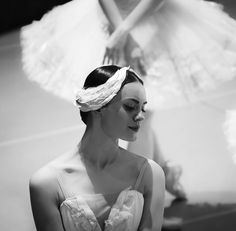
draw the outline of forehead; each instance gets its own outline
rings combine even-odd
[[[121,90],[120,95],[121,93],[121,100],[130,99],[135,99],[142,103],[146,102],[146,95],[144,87],[140,82],[133,82],[125,85],[124,86]]]

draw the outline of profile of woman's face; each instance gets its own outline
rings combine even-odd
[[[140,126],[140,124],[144,118],[146,99],[146,95],[144,87],[140,82],[133,82],[125,85],[117,95],[111,102],[109,105],[102,110],[102,115],[101,122],[103,131],[109,136],[115,139],[119,138],[128,141],[133,141],[136,139]]]

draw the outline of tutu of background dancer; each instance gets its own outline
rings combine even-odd
[[[134,141],[140,126],[144,118],[144,107],[147,102],[142,80],[129,68],[122,68],[113,65],[99,67],[89,74],[85,81],[84,88],[78,91],[76,102],[80,110],[82,120],[86,125],[86,129],[81,140],[75,150],[64,155],[51,162],[36,172],[31,179],[30,186],[31,203],[33,211],[35,223],[38,231],[55,230],[59,231],[94,230],[121,230],[125,231],[148,230],[156,231],[161,230],[164,206],[164,173],[160,166],[153,161],[139,156],[119,147],[118,142],[119,138],[129,141]],[[136,102],[136,109],[131,109],[129,105]]]
[[[41,20],[23,28],[22,33],[23,60],[24,68],[28,74],[29,78],[39,83],[45,88],[62,97],[72,100],[78,87],[82,86],[84,80],[82,76],[86,76],[92,70],[103,62],[105,53],[108,61],[115,63],[130,63],[136,69],[146,73],[146,87],[153,86],[151,93],[156,102],[156,107],[162,108],[167,106],[162,99],[170,95],[181,96],[191,101],[199,91],[213,88],[220,82],[232,79],[236,72],[236,41],[235,37],[236,27],[235,21],[222,11],[222,6],[212,2],[197,0],[104,0],[97,1],[90,0],[74,0],[63,5],[56,7],[44,16]]]

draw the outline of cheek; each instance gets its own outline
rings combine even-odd
[[[128,114],[123,108],[121,109],[117,112],[117,116],[120,123],[122,123],[126,126],[130,119]]]
[[[114,111],[116,112],[108,113],[104,116],[103,115],[102,122],[102,126],[105,132],[111,134],[109,135],[119,133],[119,130],[122,130],[125,125],[126,127],[126,121],[125,114],[121,111]]]
[[[122,109],[121,109],[117,111],[115,111],[117,112],[113,114],[113,119],[114,117],[113,124],[113,128],[117,129],[116,130],[121,132],[126,129],[129,122],[129,118],[127,113]]]

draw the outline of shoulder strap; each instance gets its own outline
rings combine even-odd
[[[134,186],[134,190],[138,190],[137,189],[139,186],[142,180],[146,167],[148,162],[147,159],[144,159],[143,163],[138,176],[136,182]]]

